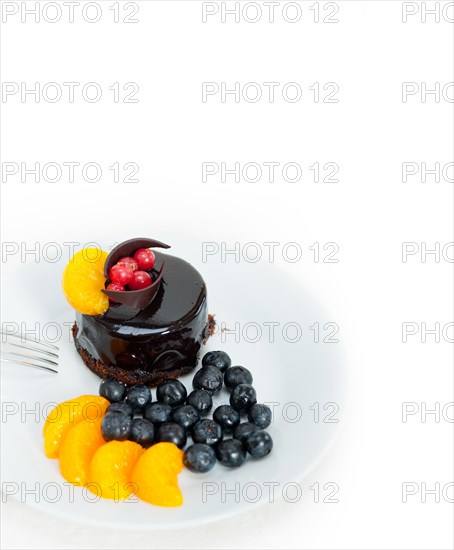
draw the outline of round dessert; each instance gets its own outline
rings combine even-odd
[[[149,304],[140,307],[132,307],[124,303],[111,302],[109,308],[102,315],[89,315],[77,312],[73,332],[76,347],[84,362],[90,369],[102,378],[112,377],[128,385],[141,383],[150,386],[155,386],[164,380],[181,376],[189,372],[196,366],[200,349],[210,335],[214,326],[214,320],[207,310],[207,291],[205,283],[198,271],[186,261],[171,255],[155,252],[155,264],[149,272],[153,281],[161,277],[159,288]],[[122,295],[132,292],[125,290]]]

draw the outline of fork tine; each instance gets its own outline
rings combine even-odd
[[[2,331],[0,329],[0,334],[5,336],[7,337],[11,337],[19,339],[22,341],[26,340],[27,341],[33,342],[59,351],[59,347],[53,344],[52,344],[35,339],[29,337],[24,335],[18,334]]]
[[[21,365],[34,367],[39,369],[58,374],[58,362],[59,355],[53,351],[49,351],[37,346],[42,346],[50,348],[59,352],[59,347],[55,345],[45,342],[20,334],[15,334],[0,330],[0,334],[6,337],[5,341],[0,342],[1,346],[0,361],[7,363],[13,363]],[[29,354],[21,353],[4,349],[4,345],[26,350]],[[14,343],[8,340],[9,337],[20,339],[22,343]],[[41,357],[42,354],[52,358]],[[37,345],[31,345],[26,342],[31,342]],[[41,364],[45,362],[48,366]]]
[[[27,366],[31,366],[40,369],[48,371],[54,373],[58,374],[58,371],[50,367],[45,366],[25,361],[8,359],[4,357],[0,357],[0,361],[2,362],[13,363]]]
[[[58,354],[45,350],[39,348],[35,346],[28,345],[14,344],[16,343],[7,342],[8,345],[28,350],[32,351],[36,351],[43,354],[53,357],[58,358],[59,356]]]
[[[42,358],[38,356],[28,355],[20,353],[14,352],[10,352],[6,351],[1,353],[3,354],[1,355],[10,355],[23,358],[30,359],[37,361],[40,361],[58,367],[58,363],[49,359],[45,358]]]

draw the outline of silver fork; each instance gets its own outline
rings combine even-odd
[[[1,338],[0,343],[0,362],[11,363],[33,367],[54,373],[58,373],[58,356],[59,347],[50,343],[31,338],[25,335],[0,331]]]

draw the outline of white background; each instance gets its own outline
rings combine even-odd
[[[306,490],[298,503],[275,502],[221,523],[173,532],[139,533],[98,529],[53,519],[10,499],[2,507],[2,547],[7,548],[281,548],[445,549],[453,547],[452,490],[437,503],[431,493],[423,503],[422,484],[441,487],[453,482],[453,425],[449,417],[415,414],[402,421],[403,402],[441,408],[453,400],[451,329],[437,344],[433,335],[422,341],[422,322],[430,328],[452,322],[452,248],[443,247],[452,240],[452,176],[421,180],[421,171],[402,182],[402,162],[447,164],[452,161],[452,87],[438,98],[420,93],[424,82],[430,88],[452,82],[453,29],[443,9],[449,2],[439,2],[440,22],[428,14],[424,22],[420,1],[407,8],[418,12],[402,21],[403,2],[395,1],[337,1],[339,23],[314,23],[313,2],[300,2],[302,20],[292,24],[283,20],[281,2],[271,23],[265,5],[260,22],[222,20],[219,12],[202,23],[202,1],[138,1],[137,24],[113,23],[112,1],[98,1],[103,15],[97,24],[84,21],[77,7],[73,24],[66,14],[55,24],[12,15],[2,25],[2,79],[4,83],[79,82],[73,104],[64,96],[56,103],[17,94],[2,98],[2,169],[6,163],[97,162],[104,172],[99,183],[87,182],[76,169],[75,182],[20,181],[20,173],[2,180],[2,241],[78,241],[78,227],[91,228],[93,233],[112,224],[112,241],[130,238],[130,228],[147,228],[146,234],[165,240],[165,228],[232,247],[235,243],[298,242],[304,254],[294,263],[277,258],[278,266],[298,278],[329,310],[348,360],[350,379],[349,415],[343,416],[342,435],[328,457],[302,482]],[[302,169],[301,180],[291,184],[278,173],[275,181],[240,182],[213,176],[202,182],[203,163],[296,162]],[[258,103],[220,99],[220,93],[202,102],[202,82],[280,83],[274,103],[264,97]],[[115,82],[139,84],[138,103],[115,103],[109,87]],[[338,503],[316,503],[308,486],[331,482],[339,485]],[[110,165],[137,163],[139,183],[113,183]],[[313,182],[313,163],[337,162],[339,183]],[[313,83],[336,82],[338,103],[314,102]],[[312,244],[337,243],[337,263],[314,262]],[[284,100],[278,92],[287,81],[301,84],[302,99],[294,104]],[[98,82],[104,94],[98,103],[84,102],[80,90],[86,82]],[[417,323],[418,333],[402,343],[402,326],[406,322]],[[402,483],[417,483],[418,493],[402,503]],[[415,83],[418,92],[402,101],[403,82]],[[415,243],[416,253],[402,261],[403,243]],[[72,217],[72,232],[59,233],[59,222]],[[440,257],[421,254],[424,242],[428,248],[440,247]],[[318,1],[321,19],[331,8]],[[225,263],[231,274],[232,258]]]

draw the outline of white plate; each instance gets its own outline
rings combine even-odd
[[[248,460],[241,468],[230,470],[218,464],[209,474],[199,475],[185,471],[178,477],[185,504],[178,509],[164,509],[141,502],[92,501],[93,497],[88,491],[70,486],[60,475],[57,461],[45,458],[41,431],[44,419],[52,404],[83,394],[98,393],[99,379],[84,366],[71,341],[69,330],[75,315],[60,292],[60,280],[66,257],[61,262],[18,265],[3,281],[3,302],[2,323],[16,323],[24,328],[37,330],[40,336],[54,339],[60,326],[60,372],[57,376],[18,365],[2,364],[2,488],[27,504],[50,514],[92,524],[138,529],[168,529],[212,521],[248,510],[257,505],[284,496],[289,499],[298,497],[297,485],[320,460],[333,442],[341,412],[335,412],[335,406],[343,401],[344,373],[338,344],[314,343],[314,331],[309,329],[315,322],[324,323],[331,320],[303,286],[272,265],[244,263],[192,262],[202,273],[207,283],[210,312],[216,313],[217,322],[240,332],[219,332],[210,340],[206,350],[223,349],[231,355],[234,364],[242,364],[252,371],[260,402],[276,402],[274,420],[269,429],[274,441],[274,450],[263,460]],[[179,245],[172,250],[179,256],[192,260],[196,244]],[[276,323],[273,343],[269,337],[270,323]],[[191,386],[192,374],[181,379],[189,390]],[[227,393],[223,393],[214,400],[219,403],[228,400]],[[283,326],[294,322],[302,329],[299,339],[294,325]],[[317,406],[320,410],[318,422],[314,417]]]

